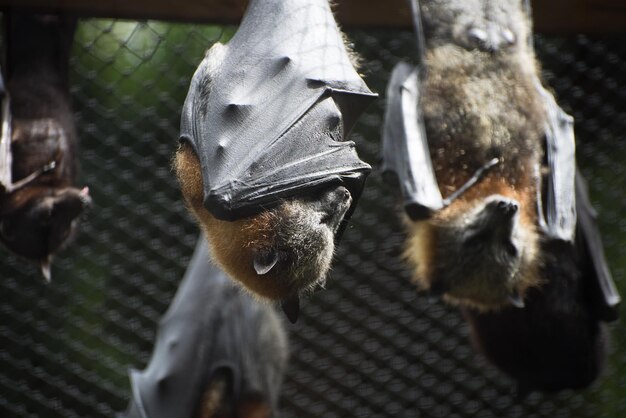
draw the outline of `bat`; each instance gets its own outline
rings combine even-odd
[[[12,252],[38,262],[47,281],[51,279],[50,269],[53,256],[65,246],[74,232],[78,217],[91,203],[88,188],[74,188],[77,169],[76,154],[77,140],[70,106],[67,76],[70,50],[76,23],[76,19],[57,16],[20,14],[12,12],[5,14],[7,33],[7,83],[2,82],[2,127],[0,139],[0,241]]]
[[[281,383],[287,364],[288,351],[286,334],[278,317],[270,306],[258,302],[231,281],[220,269],[210,262],[206,240],[200,238],[181,284],[168,310],[160,322],[153,354],[147,367],[143,371],[131,370],[132,397],[127,411],[120,418],[198,418],[221,417],[257,418],[276,416]]]
[[[582,177],[576,171],[573,118],[565,113],[542,85],[533,48],[529,4],[518,0],[469,2],[425,0],[411,3],[420,50],[417,67],[402,62],[395,67],[387,90],[387,107],[383,132],[383,175],[401,188],[408,233],[405,256],[414,269],[418,286],[461,306],[470,324],[475,344],[494,363],[516,379],[521,389],[555,390],[588,385],[599,373],[606,345],[603,321],[615,320],[620,299],[608,269]],[[589,348],[576,353],[569,343]]]
[[[335,22],[327,0],[251,0],[235,36],[225,45],[218,43],[210,49],[194,74],[182,112],[180,142],[174,165],[187,204],[207,234],[215,261],[231,276],[255,294],[268,299],[281,301],[291,320],[297,317],[299,294],[323,284],[331,263],[333,251],[357,202],[370,166],[359,159],[354,142],[345,140],[360,114],[376,95],[370,91],[353,66],[350,53]]]

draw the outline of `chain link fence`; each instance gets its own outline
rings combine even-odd
[[[54,263],[52,284],[46,285],[35,267],[2,250],[0,277],[0,417],[110,417],[127,406],[129,394],[128,367],[144,368],[152,350],[157,321],[165,311],[190,258],[198,232],[185,210],[169,164],[177,143],[180,112],[191,76],[206,50],[214,41],[227,41],[237,28],[113,20],[82,20],[79,26],[71,65],[72,95],[81,144],[81,184],[89,185],[95,205],[84,219],[78,238]],[[399,256],[403,236],[394,193],[382,183],[380,172],[374,171],[341,243],[327,288],[304,301],[299,323],[289,326],[291,359],[281,398],[282,417],[626,417],[626,336],[621,322],[612,325],[612,351],[606,373],[590,390],[546,395],[534,393],[522,401],[514,396],[513,382],[485,362],[469,345],[467,327],[457,311],[417,293]],[[583,36],[551,37],[539,36],[535,39],[547,82],[553,87],[562,106],[576,118],[579,165],[588,179],[614,277],[622,294],[626,294],[626,196],[626,151],[622,138],[626,132],[626,36]],[[415,56],[414,36],[410,31],[372,30],[348,33],[363,58],[363,72],[368,85],[382,96],[361,118],[352,134],[361,158],[377,166],[386,81],[396,61]]]

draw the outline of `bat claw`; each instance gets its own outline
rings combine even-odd
[[[292,324],[296,323],[299,316],[300,306],[299,295],[295,295],[291,296],[285,300],[281,302],[281,307],[287,318]]]
[[[50,283],[51,281],[51,257],[47,257],[47,258],[41,260],[40,264],[41,272],[43,276],[46,281],[46,283]]]

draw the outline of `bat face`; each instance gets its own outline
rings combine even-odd
[[[415,268],[415,279],[420,286],[437,295],[444,295],[448,301],[474,307],[484,311],[511,305],[519,306],[527,289],[538,284],[537,267],[539,238],[533,226],[529,221],[528,210],[523,204],[533,204],[509,192],[507,196],[496,193],[484,184],[480,191],[487,192],[486,197],[478,196],[474,199],[464,199],[456,202],[427,220],[408,224],[408,238],[405,254],[406,258]],[[497,191],[510,191],[500,187]]]
[[[315,195],[286,200],[277,206],[250,217],[231,222],[216,219],[203,205],[203,186],[198,160],[189,146],[182,144],[176,155],[175,166],[184,197],[208,236],[215,261],[228,273],[250,290],[266,298],[284,300],[303,291],[323,284],[330,267],[334,250],[335,235],[344,216],[350,207],[352,199],[347,189],[341,186],[324,189]]]
[[[521,43],[525,43],[528,36],[528,19],[523,8],[524,0],[420,0],[426,38],[428,44],[450,43],[469,50],[476,49],[489,52],[513,50]]]
[[[537,274],[539,259],[539,237],[534,226],[524,221],[526,217],[518,200],[497,194],[490,194],[474,202],[460,202],[445,209],[427,221],[411,222],[408,226],[408,239],[405,251],[406,258],[415,268],[415,281],[423,288],[436,295],[444,295],[446,300],[483,310],[490,310],[512,305],[523,306],[522,299],[528,288],[537,285],[541,282]]]

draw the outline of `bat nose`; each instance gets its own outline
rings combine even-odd
[[[515,201],[511,200],[502,200],[497,202],[497,209],[502,213],[505,215],[511,215],[515,214],[518,210],[519,209],[519,205]]]
[[[496,195],[488,199],[487,203],[485,208],[490,217],[496,217],[493,219],[512,219],[519,210],[519,201],[504,196]]]
[[[320,209],[324,214],[320,222],[329,226],[335,232],[349,208],[352,201],[351,193],[343,185],[326,191],[322,195],[320,199]]]

